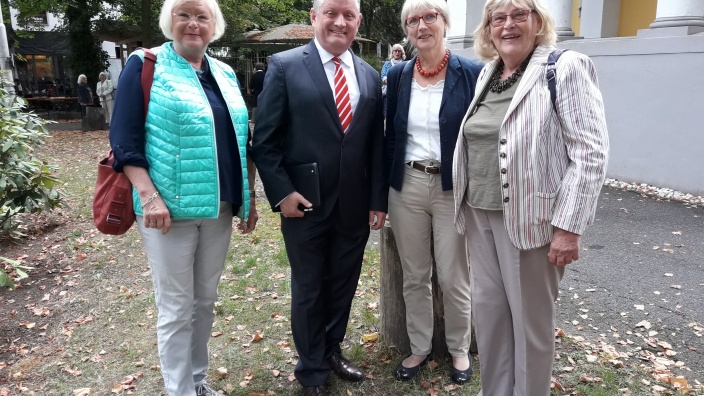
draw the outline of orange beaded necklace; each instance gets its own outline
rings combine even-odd
[[[440,73],[445,66],[447,65],[449,57],[449,50],[446,50],[443,59],[440,64],[436,69],[429,71],[423,69],[421,65],[421,59],[419,54],[416,60],[416,69],[422,76],[427,77],[431,77],[436,75]]]

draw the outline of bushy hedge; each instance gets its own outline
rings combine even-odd
[[[44,126],[47,122],[32,112],[26,112],[27,103],[24,99],[8,92],[4,87],[12,84],[4,80],[0,92],[0,237],[20,235],[16,216],[25,213],[36,213],[51,209],[61,204],[61,197],[56,188],[58,180],[51,173],[55,168],[36,156],[35,150],[44,143],[49,134]]]

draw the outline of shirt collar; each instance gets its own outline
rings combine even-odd
[[[330,53],[321,46],[317,38],[314,38],[314,42],[316,46],[321,59],[322,63],[325,64],[331,61],[334,55]],[[351,52],[348,50],[339,56],[341,62],[349,67],[352,67],[353,58]]]

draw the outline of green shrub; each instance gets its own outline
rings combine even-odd
[[[34,150],[44,143],[49,134],[44,125],[49,123],[32,112],[23,112],[28,103],[22,98],[9,93],[6,89],[0,87],[0,237],[21,235],[18,231],[18,223],[12,220],[18,215],[25,213],[37,213],[54,208],[62,202],[56,187],[58,180],[50,174],[55,168],[37,157]],[[4,80],[2,87],[12,84]]]

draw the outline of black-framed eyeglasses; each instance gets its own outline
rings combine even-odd
[[[203,14],[194,15],[184,12],[180,12],[171,14],[176,18],[176,20],[183,23],[190,23],[191,20],[195,20],[198,24],[202,25],[206,25],[213,19]]]
[[[419,25],[421,19],[427,24],[431,24],[435,22],[440,14],[439,12],[433,12],[420,16],[416,16],[410,17],[405,20],[406,27],[415,27]]]
[[[490,24],[495,27],[499,27],[504,26],[507,21],[509,17],[515,23],[525,22],[528,18],[531,13],[536,11],[532,9],[530,10],[518,10],[510,14],[498,14],[490,16],[489,19]]]

